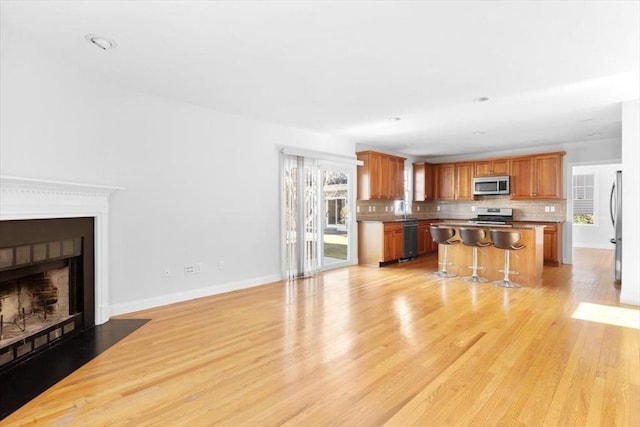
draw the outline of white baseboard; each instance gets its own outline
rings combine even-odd
[[[126,314],[134,312],[190,300],[252,287],[282,280],[281,275],[273,275],[241,281],[223,284],[176,293],[167,294],[129,302],[116,304],[112,304],[109,311],[111,316]]]
[[[609,249],[613,251],[615,249],[615,245],[610,243],[595,244],[591,243],[579,243],[573,242],[573,247],[585,248],[598,249]]]

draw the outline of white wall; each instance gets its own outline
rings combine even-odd
[[[614,236],[614,230],[610,218],[610,197],[611,187],[615,179],[616,170],[621,170],[622,164],[609,164],[607,165],[601,165],[579,166],[573,167],[573,175],[588,174],[594,174],[594,203],[595,223],[592,225],[573,224],[573,246],[614,250],[614,245],[610,243],[610,239]],[[568,203],[571,203],[571,192],[567,191],[567,197]],[[572,188],[570,183],[568,189]]]
[[[640,305],[640,262],[640,229],[639,225],[640,205],[639,189],[640,185],[640,104],[638,99],[622,104],[622,143],[623,165],[622,187],[623,193],[622,242],[622,281],[620,301],[627,304]]]
[[[120,186],[127,190],[117,192],[111,199],[110,250],[110,301],[115,314],[279,279],[279,160],[277,146],[284,145],[353,156],[355,144],[323,135],[224,114],[172,100],[116,89],[31,45],[3,26],[0,62],[0,174],[5,175]],[[184,276],[183,266],[203,261],[203,273]],[[163,267],[171,268],[172,278],[160,278]],[[224,261],[223,270],[218,269],[219,261]]]

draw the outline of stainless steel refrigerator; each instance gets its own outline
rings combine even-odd
[[[610,201],[610,210],[611,218],[614,229],[615,237],[610,240],[615,246],[615,256],[614,277],[616,282],[621,282],[622,248],[622,171],[617,171],[615,181],[612,187]]]

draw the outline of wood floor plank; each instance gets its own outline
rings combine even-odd
[[[437,269],[434,255],[383,268],[352,267],[326,272],[309,279],[276,283],[134,313],[122,317],[151,319],[145,325],[0,422],[3,426],[34,425],[96,426],[264,426],[287,425],[402,426],[413,425],[442,426],[494,425],[543,426],[640,426],[640,330],[572,317],[582,302],[618,308],[619,290],[612,282],[612,250],[575,249],[574,266],[545,267],[542,283],[533,287],[505,289],[486,284],[472,285],[460,279],[437,279],[428,274]]]

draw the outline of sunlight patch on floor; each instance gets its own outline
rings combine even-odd
[[[571,317],[577,319],[613,325],[636,329],[640,329],[640,311],[633,309],[581,302]]]

